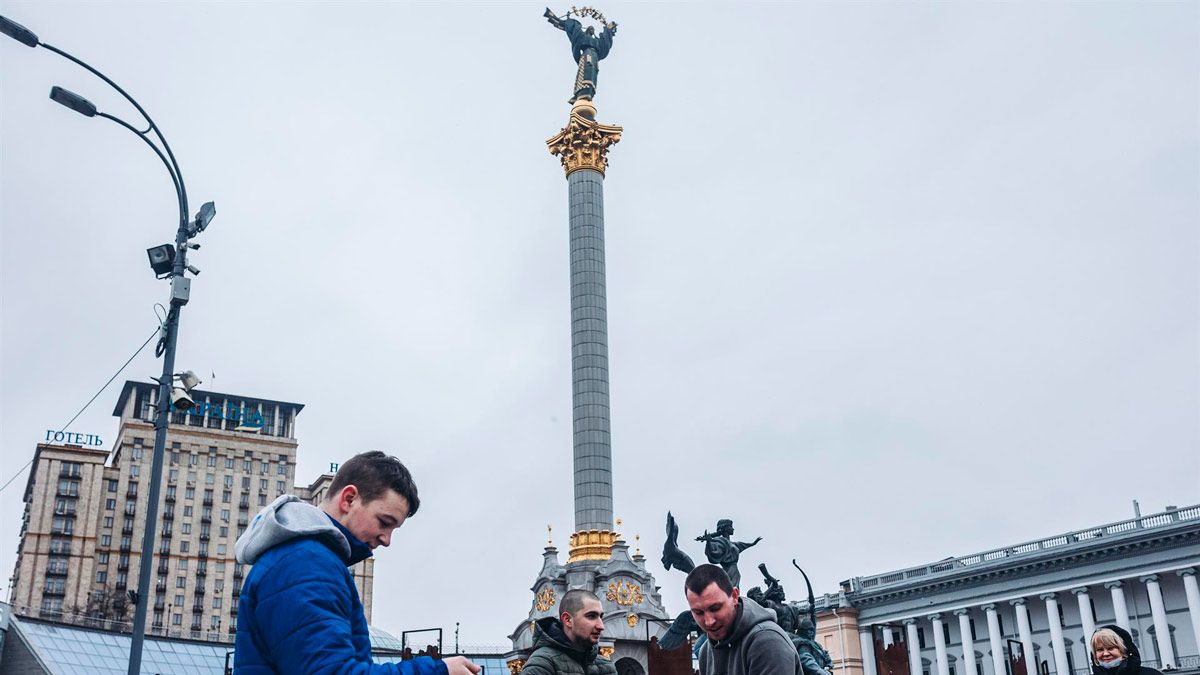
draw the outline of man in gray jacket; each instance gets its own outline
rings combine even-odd
[[[700,648],[700,675],[802,675],[802,669],[798,653],[791,640],[776,622],[774,613],[749,598],[743,598],[722,568],[709,563],[695,567],[685,581],[686,596],[692,615],[709,640]]]

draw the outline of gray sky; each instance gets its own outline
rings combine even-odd
[[[802,586],[786,561],[798,557],[822,593],[849,579],[1129,517],[1134,497],[1147,512],[1200,500],[1200,4],[1184,3],[602,4],[621,29],[599,76],[599,119],[626,127],[605,181],[616,513],[656,562],[665,512],[673,509],[688,540],[728,515],[744,538],[765,537],[746,562],[767,561],[794,593]],[[572,524],[569,304],[565,179],[543,144],[565,123],[574,69],[565,36],[541,19],[542,4],[70,3],[0,1],[0,12],[105,71],[144,104],[174,146],[195,209],[213,199],[219,212],[191,259],[202,271],[183,314],[178,365],[206,376],[206,389],[301,402],[299,482],[360,450],[382,448],[402,457],[417,476],[424,506],[376,563],[375,623],[391,631],[462,623],[462,642],[499,644],[527,613],[549,523],[562,550]],[[112,124],[75,115],[45,97],[59,83],[132,122],[137,116],[101,83],[55,55],[7,40],[0,47],[0,444],[6,481],[48,429],[65,423],[151,332],[168,289],[148,269],[144,249],[173,239],[175,203],[165,171],[143,144]],[[18,541],[23,476],[0,495],[0,569],[7,584]],[[72,429],[114,438],[114,387]],[[682,610],[681,575],[653,564],[669,610]],[[147,350],[125,374],[143,381],[161,368]]]

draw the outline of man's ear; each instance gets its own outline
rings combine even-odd
[[[738,587],[734,587],[731,594],[732,599],[736,602],[740,596],[740,590]]]
[[[361,497],[355,485],[345,485],[336,497],[336,502],[340,513],[344,514],[348,513],[353,503]]]

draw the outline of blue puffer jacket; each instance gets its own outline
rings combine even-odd
[[[348,567],[372,555],[369,547],[321,510],[292,496],[282,496],[260,513],[235,545],[238,562],[253,565],[245,580],[239,600],[234,672],[239,675],[447,675],[447,667],[441,662],[423,656],[398,664],[374,664],[371,659],[369,632],[357,590]]]

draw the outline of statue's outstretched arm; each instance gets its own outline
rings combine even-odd
[[[561,30],[565,29],[561,19],[554,14],[549,8],[545,8],[544,17],[547,18],[548,22],[552,25]]]

